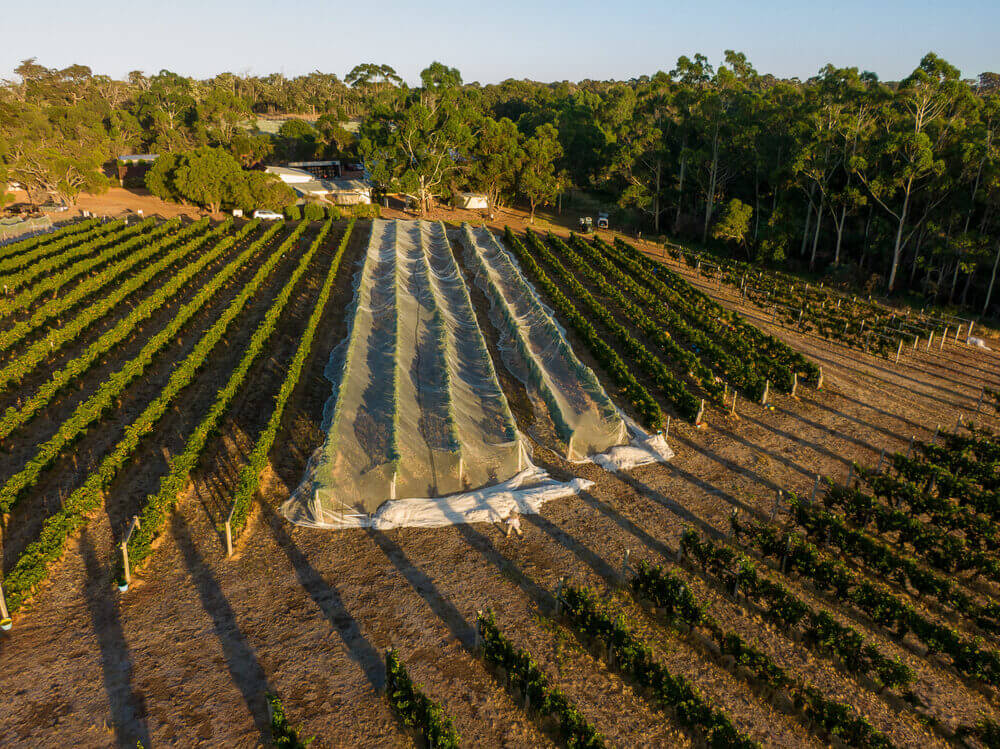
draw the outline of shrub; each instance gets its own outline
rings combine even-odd
[[[309,203],[304,206],[302,211],[303,219],[307,221],[318,221],[323,220],[325,211],[323,206],[316,203]]]
[[[300,209],[297,205],[288,205],[284,210],[284,212],[286,219],[296,221],[300,220],[302,217]]]

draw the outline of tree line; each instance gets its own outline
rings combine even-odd
[[[743,54],[727,50],[723,64],[714,67],[704,55],[682,56],[671,70],[624,81],[464,83],[460,72],[436,61],[423,71],[418,85],[409,86],[388,64],[358,64],[342,78],[319,71],[298,77],[221,75],[198,81],[165,70],[150,76],[136,70],[123,81],[95,74],[82,64],[56,71],[29,59],[16,68],[17,79],[0,84],[0,171],[32,190],[72,200],[81,192],[102,189],[101,165],[128,151],[173,154],[189,194],[198,193],[186,177],[219,173],[220,149],[243,169],[267,162],[323,158],[363,158],[376,190],[412,193],[422,210],[463,190],[484,192],[492,210],[519,200],[531,211],[584,191],[614,209],[617,224],[701,244],[750,259],[865,281],[872,290],[915,291],[934,301],[973,304],[986,311],[992,301],[991,283],[1000,253],[1000,153],[996,132],[1000,109],[1000,76],[988,72],[967,80],[946,60],[930,53],[900,82],[883,82],[870,72],[827,66],[805,81],[758,73]],[[309,115],[312,121],[287,120],[275,136],[255,130],[256,116],[276,113]],[[251,203],[263,184],[246,184],[227,191]],[[350,119],[359,123],[356,134],[344,127]],[[236,174],[227,158],[225,173]]]

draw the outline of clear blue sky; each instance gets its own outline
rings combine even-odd
[[[927,51],[936,51],[970,78],[985,70],[1000,71],[1000,4],[999,0],[916,1],[896,0],[849,0],[821,5],[805,0],[764,4],[745,0],[718,0],[714,3],[625,0],[561,2],[546,0],[499,0],[495,2],[440,0],[388,0],[377,2],[307,0],[223,2],[219,0],[37,0],[33,2],[6,0],[0,5],[0,77],[9,77],[20,60],[31,56],[50,68],[80,63],[118,78],[134,68],[153,73],[163,68],[202,78],[221,72],[297,75],[317,69],[343,76],[356,62],[390,63],[407,81],[417,81],[420,70],[435,58],[460,69],[466,81],[494,82],[510,77],[540,80],[621,79],[672,68],[679,55],[701,52],[717,63],[728,48],[745,52],[758,71],[807,78],[827,62],[874,71],[887,81],[904,77]]]

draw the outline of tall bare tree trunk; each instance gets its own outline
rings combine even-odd
[[[822,223],[823,212],[825,207],[825,196],[821,194],[821,201],[817,213],[816,225],[812,245],[810,262],[809,266],[811,270],[814,266],[816,257],[819,236]]]
[[[713,143],[713,154],[708,193],[707,197],[702,239],[703,245],[707,240],[707,236],[714,206],[716,183],[718,172],[718,155],[719,129],[717,125],[715,132]]]
[[[913,181],[911,177],[908,181],[906,186],[903,206],[899,218],[894,247],[890,274],[887,287],[889,292],[894,291],[896,276],[902,249],[902,237],[908,212],[910,195]]]
[[[991,279],[988,288],[982,314],[985,316],[989,307],[997,273],[998,265],[1000,262],[1000,241],[997,242],[997,250],[992,270]]]

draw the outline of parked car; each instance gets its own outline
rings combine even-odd
[[[273,220],[283,220],[284,218],[283,214],[269,210],[259,209],[254,211],[253,218],[270,221]]]
[[[609,215],[606,213],[599,213],[597,224],[598,229],[609,229]]]

